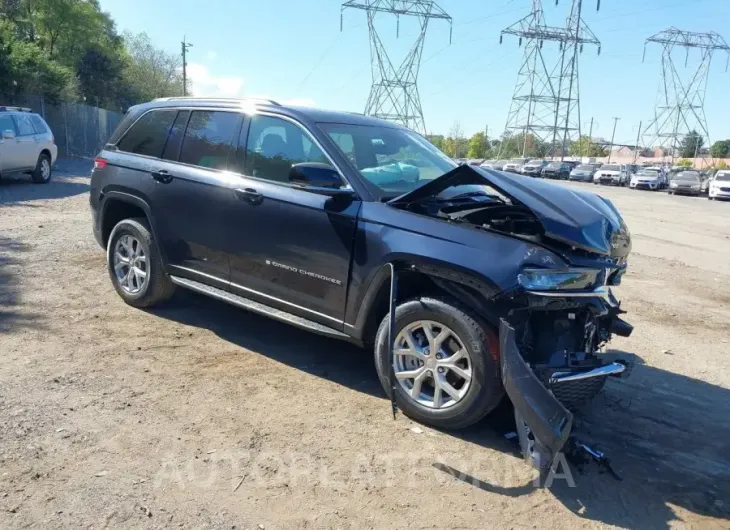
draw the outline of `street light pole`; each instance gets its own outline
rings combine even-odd
[[[187,63],[186,58],[188,49],[194,46],[190,43],[186,42],[186,38],[185,35],[181,43],[182,57],[183,81],[183,96],[187,96],[187,73],[186,69],[187,67]]]
[[[611,142],[609,151],[608,162],[610,165],[612,153],[615,136],[615,134],[617,122],[620,118],[616,117],[614,117],[614,124]]]

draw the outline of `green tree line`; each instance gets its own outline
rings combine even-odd
[[[111,109],[124,109],[133,104],[160,97],[182,94],[181,59],[154,47],[146,34],[119,34],[110,15],[102,11],[97,0],[0,0],[0,103],[9,104],[21,96],[29,94],[44,96],[49,103],[85,101],[89,104]]]

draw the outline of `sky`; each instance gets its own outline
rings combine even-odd
[[[270,97],[288,103],[362,113],[371,87],[370,50],[365,12],[357,10],[345,10],[341,32],[341,0],[101,0],[101,7],[112,15],[119,31],[146,32],[157,47],[179,54],[183,37],[193,44],[188,56],[188,71],[194,95]],[[646,126],[653,116],[661,78],[661,48],[651,44],[642,63],[645,38],[672,26],[688,31],[719,32],[730,43],[730,0],[603,0],[597,13],[595,0],[584,0],[583,18],[602,43],[601,55],[587,45],[580,58],[581,120],[585,131],[593,117],[593,135],[609,139],[617,116],[616,143],[635,144],[640,121]],[[438,4],[453,18],[453,41],[449,44],[449,23],[436,19],[429,25],[419,77],[419,89],[428,133],[447,134],[457,120],[468,136],[487,127],[490,138],[503,133],[522,56],[517,40],[507,35],[500,46],[499,32],[529,13],[532,0],[438,0]],[[727,56],[724,52],[715,55],[710,71],[705,107],[711,141],[730,138],[730,72],[725,72]],[[399,63],[418,33],[417,21],[402,17],[397,39],[395,16],[381,15],[375,20],[382,40],[390,51],[394,63]],[[548,25],[562,25],[570,8],[570,0],[543,0],[543,7]],[[682,55],[676,59],[680,69],[689,72],[699,58],[698,51],[691,51],[687,70]],[[544,55],[558,57],[557,45],[545,43]]]

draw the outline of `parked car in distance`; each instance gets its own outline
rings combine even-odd
[[[466,162],[470,165],[475,166],[480,166],[486,161],[483,159],[470,159]]]
[[[89,190],[92,231],[106,257],[106,266],[113,289],[131,307],[148,308],[169,299],[176,288],[184,288],[313,332],[373,349],[376,371],[386,394],[407,416],[442,429],[459,429],[475,423],[496,408],[506,393],[513,403],[524,457],[542,470],[548,468],[569,437],[573,416],[569,410],[595,397],[609,376],[628,374],[627,360],[604,356],[602,347],[615,334],[629,336],[633,328],[618,316],[624,312],[610,287],[620,284],[631,248],[631,235],[617,208],[596,194],[535,180],[526,188],[522,177],[454,162],[420,135],[394,123],[356,114],[292,107],[271,101],[251,99],[165,98],[131,108],[94,161]]]
[[[626,167],[619,164],[603,164],[596,172],[593,178],[594,184],[599,184],[620,186],[624,186],[630,182],[626,171]]]
[[[498,160],[491,163],[491,168],[496,170],[503,171],[505,165],[509,162],[506,160]],[[486,167],[490,167],[490,166],[486,166]]]
[[[630,182],[630,188],[633,189],[659,190],[665,188],[665,178],[663,172],[660,168],[642,168],[636,174],[632,175]]]
[[[711,179],[709,186],[708,198],[709,200],[720,199],[730,199],[730,170],[719,170]]]
[[[563,162],[569,166],[569,168],[571,171],[583,163],[579,161],[569,160],[563,160]]]
[[[569,176],[569,180],[576,181],[591,182],[596,171],[596,168],[594,164],[581,164],[576,167],[570,172]]]
[[[523,165],[529,161],[529,159],[523,158],[513,159],[504,164],[503,171],[515,173],[519,173]]]
[[[541,177],[542,170],[548,165],[548,162],[544,160],[531,160],[522,166],[521,171],[523,175],[534,177]]]
[[[670,183],[668,194],[682,194],[699,196],[701,193],[700,173],[696,171],[683,171],[674,176]]]
[[[543,178],[556,179],[568,179],[570,172],[570,166],[563,162],[551,162],[544,167],[541,174]]]
[[[52,176],[52,167],[56,160],[57,150],[53,134],[47,124],[40,115],[33,113],[29,108],[0,106],[0,176],[16,173],[26,173],[30,175],[34,183],[48,183]]]

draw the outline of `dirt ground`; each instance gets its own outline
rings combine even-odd
[[[127,307],[113,290],[106,272],[104,254],[91,235],[86,166],[64,164],[47,187],[16,178],[0,181],[0,528],[586,528],[730,528],[730,203],[574,183],[611,198],[623,213],[635,239],[629,271],[618,293],[636,332],[628,339],[614,339],[611,348],[636,354],[640,362],[627,381],[612,381],[585,414],[581,427],[586,437],[609,455],[622,482],[592,466],[574,467],[548,489],[533,489],[530,472],[503,434],[511,427],[502,413],[458,435],[420,427],[401,415],[394,422],[376,377],[371,354],[193,294],[179,293],[170,304],[148,312]]]

